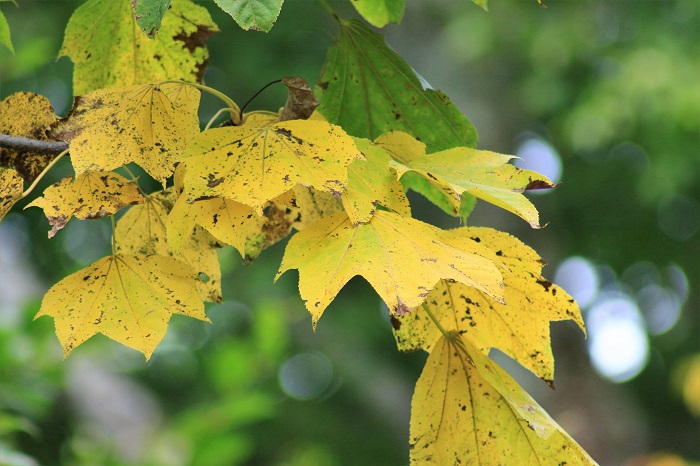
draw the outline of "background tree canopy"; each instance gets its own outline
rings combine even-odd
[[[531,197],[546,228],[536,232],[514,216],[480,201],[468,224],[490,226],[511,233],[533,247],[549,264],[543,274],[573,295],[582,308],[588,331],[587,341],[570,321],[551,325],[557,366],[557,391],[551,391],[534,376],[500,354],[493,355],[600,464],[662,464],[663,460],[700,461],[700,345],[700,140],[698,136],[700,116],[700,5],[694,0],[660,2],[548,1],[544,10],[533,1],[492,0],[487,13],[468,1],[408,2],[402,24],[385,28],[388,43],[434,88],[443,90],[479,130],[479,148],[521,156],[515,165],[536,170],[561,183],[554,191]],[[327,310],[315,334],[297,292],[297,276],[288,273],[271,286],[285,244],[276,244],[248,266],[230,249],[221,254],[224,301],[206,310],[214,325],[177,317],[150,361],[99,336],[64,362],[50,319],[32,321],[44,293],[54,282],[105,255],[110,245],[109,221],[70,222],[52,244],[46,237],[46,220],[39,209],[14,209],[0,227],[0,464],[305,465],[406,464],[410,394],[427,356],[421,352],[402,354],[396,350],[385,308],[366,282],[354,278]],[[244,32],[221,10],[203,2],[222,31],[209,39],[210,61],[204,80],[242,103],[269,82],[293,74],[317,83],[329,43],[337,28],[318,2],[288,1],[269,34]],[[0,45],[0,100],[20,90],[47,96],[60,116],[72,105],[72,62],[66,58],[56,59],[69,17],[81,1],[0,3],[11,28],[14,54]],[[445,227],[457,226],[457,219],[437,215],[419,195],[411,199],[417,217]],[[286,88],[268,88],[251,105],[257,109],[277,110],[286,102]],[[199,114],[205,122],[219,109],[213,98],[205,96]],[[348,2],[329,2],[347,18],[355,15]],[[64,163],[44,187],[69,174],[69,163]]]

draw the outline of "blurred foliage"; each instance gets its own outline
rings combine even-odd
[[[600,464],[682,464],[700,459],[697,405],[700,258],[700,140],[698,136],[700,116],[700,4],[695,0],[671,0],[664,2],[546,1],[546,10],[529,1],[493,0],[487,14],[469,1],[409,1],[402,24],[387,27],[387,40],[427,81],[450,96],[480,132],[480,148],[514,154],[524,137],[537,137],[557,148],[563,162],[563,183],[551,194],[532,198],[548,228],[534,232],[523,222],[478,203],[469,223],[495,227],[515,234],[552,264],[543,271],[551,277],[558,262],[577,254],[598,264],[604,287],[615,284],[633,295],[641,290],[628,271],[642,261],[660,270],[674,264],[688,276],[688,293],[678,323],[665,333],[648,336],[651,348],[647,367],[633,380],[616,386],[595,375],[585,355],[585,344],[572,327],[553,325],[553,342],[557,364],[556,393],[536,384],[533,395]],[[236,464],[315,465],[406,464],[410,393],[426,355],[397,353],[386,316],[370,286],[353,279],[327,311],[315,334],[296,294],[296,276],[292,272],[271,285],[284,244],[276,245],[247,267],[234,252],[222,252],[225,303],[207,309],[213,325],[176,318],[164,342],[147,365],[138,355],[98,336],[64,362],[49,321],[32,321],[41,295],[50,284],[102,256],[109,243],[109,225],[103,221],[72,222],[50,242],[45,219],[36,208],[21,213],[22,202],[0,227],[0,384],[0,464],[139,465]],[[315,83],[336,26],[317,2],[287,2],[270,34],[243,32],[219,8],[208,8],[222,32],[209,40],[211,55],[205,82],[242,103],[270,81],[295,74]],[[47,95],[60,115],[71,106],[71,64],[66,58],[55,61],[69,16],[81,1],[43,2],[30,0],[1,6],[11,28],[15,54],[0,46],[0,99],[20,90]],[[292,398],[282,377],[284,367],[306,353],[331,364],[331,376],[311,399]],[[258,96],[249,109],[276,109],[284,105],[286,90],[277,85]],[[116,425],[107,423],[95,407],[123,414]],[[217,111],[214,101],[205,98],[200,114],[206,120]],[[339,0],[329,3],[345,16],[353,16],[351,3]],[[45,186],[69,174],[69,164],[61,164]],[[414,197],[414,210],[426,219],[421,197]],[[525,386],[536,383],[509,366]],[[27,289],[22,298],[12,298],[21,281]],[[450,225],[453,219],[432,216],[432,223]]]

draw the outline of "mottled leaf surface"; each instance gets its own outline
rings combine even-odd
[[[26,207],[37,207],[42,208],[52,228],[48,235],[51,239],[73,217],[81,219],[94,219],[112,215],[127,206],[140,203],[144,200],[140,193],[136,184],[115,173],[109,172],[96,172],[92,171],[83,173],[76,178],[67,177],[46,189],[43,196],[35,200]]]
[[[278,17],[282,7],[284,0],[214,0],[222,10],[231,15],[238,25],[245,30],[253,30],[266,32],[270,31]]]
[[[12,136],[19,136],[44,141],[48,140],[46,133],[50,125],[56,122],[57,117],[47,97],[28,92],[19,92],[9,96],[0,103],[0,133]],[[43,154],[28,152],[19,152],[5,148],[0,148],[0,167],[13,168],[18,171],[27,183],[31,183],[44,169],[55,156],[54,154]]]
[[[533,189],[546,189],[555,187],[545,176],[533,171],[519,169],[508,163],[513,157],[506,155],[464,147],[459,147],[429,154],[425,154],[425,145],[405,133],[395,132],[383,135],[377,139],[376,143],[386,149],[394,159],[390,164],[396,171],[399,178],[408,172],[413,172],[423,177],[442,192],[452,202],[454,211],[458,212],[461,207],[461,195],[467,193],[498,206],[523,218],[534,228],[540,228],[539,217],[536,207],[521,193]]]
[[[173,0],[131,0],[132,12],[137,25],[148,38],[154,38],[161,26],[162,20]]]
[[[184,196],[190,201],[211,197],[231,199],[251,207],[260,215],[265,203],[284,193],[299,184],[339,195],[347,185],[347,166],[353,161],[363,157],[354,144],[353,140],[339,127],[322,121],[306,120],[293,120],[260,127],[248,126],[218,128],[202,132],[188,147],[184,163],[186,167]]]
[[[372,140],[389,131],[404,131],[423,141],[431,152],[459,146],[475,147],[477,140],[476,130],[444,93],[424,88],[419,79],[409,65],[385,44],[384,37],[357,20],[344,21],[340,21],[340,34],[330,48],[319,83],[321,92],[319,111],[330,122],[341,126],[351,135]]]
[[[59,56],[69,56],[75,64],[73,78],[74,95],[82,95],[97,89],[128,86],[171,79],[177,79],[190,82],[200,82],[208,59],[208,52],[204,45],[207,39],[218,30],[205,8],[187,0],[174,0],[168,13],[163,19],[159,33],[155,39],[150,39],[142,33],[134,18],[130,0],[89,0],[74,11],[68,23]]]
[[[353,0],[352,3],[358,12],[371,24],[376,27],[385,27],[389,22],[400,23],[403,17],[405,4],[405,0]]]
[[[0,222],[9,211],[10,211],[13,206],[21,197],[23,193],[23,179],[15,169],[8,169],[0,167]]]
[[[405,315],[394,317],[394,333],[399,347],[403,352],[422,348],[429,352],[442,335],[429,316],[428,311],[436,318],[443,328],[469,334],[471,340],[486,356],[491,348],[497,348],[510,356],[548,383],[554,380],[554,361],[550,341],[550,321],[573,320],[583,331],[584,325],[578,306],[566,292],[540,275],[544,262],[533,250],[509,234],[488,228],[469,227],[460,229],[467,236],[493,251],[500,260],[500,269],[503,276],[505,303],[500,303],[479,290],[459,283],[441,280],[428,296],[424,304]]]
[[[172,209],[177,197],[174,186],[166,190],[157,192],[147,196],[143,204],[133,207],[116,223],[115,236],[118,253],[138,255],[156,255],[173,257],[189,265],[197,279],[197,286],[201,299],[212,302],[222,302],[221,275],[217,252],[213,247],[217,241],[201,228],[192,228],[182,240],[183,246],[176,254],[167,242],[168,214]]]
[[[508,374],[474,347],[469,340],[453,332],[438,340],[428,359],[416,386],[412,401],[410,433],[410,465],[477,465],[481,466],[514,465],[595,465],[594,461],[561,428]]]
[[[199,132],[198,110],[200,94],[198,90],[183,84],[163,84],[159,85],[147,85],[94,91],[76,99],[73,109],[67,117],[59,122],[52,132],[55,137],[69,143],[72,163],[76,173],[80,174],[88,170],[111,170],[134,161],[143,168],[154,178],[162,183],[173,174],[174,164],[182,155],[186,146]]]
[[[392,314],[402,314],[421,304],[435,284],[442,278],[453,279],[478,288],[497,299],[503,299],[501,274],[489,258],[490,252],[469,238],[459,238],[454,232],[441,230],[428,224],[387,211],[376,211],[369,223],[354,225],[345,213],[339,213],[312,224],[293,236],[287,246],[278,276],[290,269],[299,269],[299,291],[316,324],[325,309],[344,285],[354,276],[361,275],[371,284],[390,309]]]
[[[380,205],[401,215],[407,217],[411,216],[410,206],[401,184],[397,179],[393,171],[389,168],[390,156],[385,150],[366,139],[360,138],[355,138],[355,144],[365,157],[365,160],[357,160],[348,166],[349,179],[347,189],[341,196],[343,205],[350,219],[355,223],[367,223]]]
[[[57,335],[66,356],[76,347],[98,332],[114,340],[143,353],[148,359],[165,334],[171,315],[176,313],[207,321],[202,301],[197,290],[196,278],[188,265],[170,257],[117,254],[103,258],[91,265],[65,278],[51,288],[44,297],[40,310],[35,318],[46,315],[53,317]]]

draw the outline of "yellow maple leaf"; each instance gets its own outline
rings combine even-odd
[[[201,299],[212,302],[222,302],[221,275],[217,252],[213,247],[217,241],[201,228],[195,228],[183,240],[183,246],[177,254],[169,247],[167,240],[167,228],[168,214],[172,209],[177,197],[174,186],[166,190],[157,192],[147,196],[143,204],[131,208],[117,223],[114,235],[118,253],[129,254],[172,256],[189,265],[198,278],[197,285]]]
[[[116,254],[103,258],[91,265],[65,278],[51,288],[44,297],[40,311],[34,318],[46,315],[53,317],[57,335],[66,356],[76,347],[98,332],[114,340],[143,353],[148,359],[165,334],[171,315],[176,313],[208,321],[196,285],[196,278],[189,266],[171,257]]]
[[[218,30],[206,9],[188,0],[174,0],[163,19],[159,33],[153,40],[143,34],[135,22],[130,1],[90,0],[75,10],[68,23],[59,56],[69,56],[75,64],[73,80],[75,95],[82,95],[93,90],[127,86],[170,79],[179,79],[190,82],[201,82],[209,51],[203,46],[207,39]]]
[[[0,134],[25,137],[43,141],[48,140],[46,132],[50,125],[58,120],[47,97],[28,92],[19,92],[9,96],[0,103],[0,115],[4,115],[0,122]],[[24,179],[28,183],[32,183],[56,155],[31,152],[20,152],[0,147],[0,167],[14,168]]]
[[[316,222],[293,236],[287,246],[277,278],[288,269],[299,269],[299,289],[315,325],[328,305],[344,285],[354,276],[361,275],[371,284],[393,313],[401,314],[421,304],[435,284],[442,278],[453,279],[478,288],[496,299],[503,299],[501,274],[489,258],[492,254],[477,243],[468,239],[457,238],[454,232],[445,231],[411,218],[407,218],[391,212],[377,211],[368,223],[354,225],[346,213],[339,213]]]
[[[340,127],[320,121],[308,120],[292,120],[265,126],[257,127],[249,125],[219,128],[202,132],[188,147],[184,163],[186,167],[184,194],[190,202],[202,198],[215,197],[231,199],[251,207],[260,215],[266,202],[291,189],[297,184],[340,195],[347,185],[347,166],[353,161],[363,157],[354,144],[353,140]]]
[[[105,90],[98,90],[77,98],[70,114],[58,123],[52,132],[53,136],[69,143],[72,164],[77,175],[89,170],[111,170],[132,162],[137,163],[154,178],[162,183],[173,174],[174,165],[182,155],[186,146],[199,132],[198,110],[200,91],[185,84],[172,83],[157,85],[153,84]]]
[[[443,280],[439,282],[428,296],[424,304],[405,315],[393,317],[394,332],[399,348],[405,352],[421,348],[429,352],[442,334],[427,313],[432,314],[444,328],[468,334],[477,347],[486,355],[491,348],[497,348],[510,356],[544,380],[551,384],[554,376],[554,360],[550,343],[550,321],[573,320],[583,330],[584,324],[578,307],[573,298],[562,289],[543,278],[541,272],[544,262],[533,250],[509,234],[488,228],[461,228],[466,236],[478,240],[480,244],[492,250],[501,261],[500,266],[504,284],[505,305],[476,289],[462,284]]]
[[[13,169],[7,169],[0,167],[0,222],[11,209],[16,202],[22,198],[24,181],[17,171]]]
[[[341,201],[333,194],[298,185],[292,189],[294,196],[294,205],[299,209],[299,215],[294,224],[294,228],[298,230],[302,230],[323,218],[328,217],[344,210]]]
[[[265,249],[289,234],[296,215],[290,208],[281,203],[269,202],[263,215],[259,215],[250,207],[230,199],[222,198],[205,199],[188,204],[182,195],[177,201],[168,219],[168,241],[175,250],[184,250],[183,239],[188,237],[195,225],[199,225],[220,241],[235,247],[246,260],[253,260]]]
[[[591,465],[596,464],[576,442],[567,435],[561,428],[507,373],[472,345],[470,341],[455,333],[448,333],[437,341],[418,380],[412,400],[410,438],[412,465],[477,465],[481,466],[546,464]]]
[[[506,155],[465,147],[459,147],[429,154],[425,154],[425,145],[408,134],[400,132],[382,134],[375,142],[387,150],[395,160],[391,164],[400,179],[404,173],[415,172],[429,181],[451,200],[455,212],[459,211],[461,204],[461,194],[467,193],[500,207],[519,216],[525,220],[534,228],[540,228],[538,212],[532,204],[522,193],[528,190],[551,188],[555,186],[544,176],[533,171],[519,169],[508,163],[513,157]]]
[[[115,173],[98,171],[90,171],[82,174],[75,179],[67,177],[46,189],[43,196],[36,199],[25,207],[39,207],[43,210],[52,228],[49,232],[49,238],[54,237],[57,232],[64,227],[73,216],[80,219],[94,219],[112,215],[126,206],[141,203],[143,199],[136,184]]]
[[[379,205],[407,217],[411,216],[410,206],[401,184],[389,167],[390,155],[384,150],[367,139],[359,138],[354,138],[356,146],[365,155],[365,160],[357,160],[348,165],[348,186],[341,198],[346,211],[353,223],[364,223],[369,221]]]

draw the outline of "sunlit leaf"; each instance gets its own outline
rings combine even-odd
[[[46,189],[43,196],[35,200],[26,207],[37,207],[42,208],[52,228],[48,235],[51,239],[73,217],[80,219],[94,219],[112,215],[127,206],[140,203],[144,200],[140,193],[136,184],[115,173],[109,172],[96,172],[92,171],[83,173],[74,180],[73,177],[67,177]]]
[[[19,92],[9,96],[0,103],[0,133],[12,136],[19,136],[42,141],[48,140],[46,133],[49,126],[57,121],[57,117],[47,97],[28,92]],[[31,183],[44,169],[56,154],[44,154],[29,152],[19,152],[5,148],[0,148],[0,167],[13,168],[18,171],[27,183]]]
[[[8,169],[0,167],[0,222],[9,211],[10,211],[13,206],[21,197],[23,193],[23,178],[13,169]]]
[[[5,17],[0,10],[0,44],[5,45],[14,55],[14,49],[11,40],[10,30],[9,25]],[[13,0],[0,0],[0,3],[6,1],[12,1],[15,3]]]
[[[294,221],[294,229],[301,230],[315,223],[323,218],[329,217],[344,210],[341,201],[333,194],[298,185],[292,189],[294,196],[294,203],[299,210],[299,218]]]
[[[460,147],[425,155],[425,145],[406,134],[398,131],[380,136],[375,142],[387,150],[394,159],[390,165],[396,170],[398,178],[409,172],[417,173],[439,189],[452,202],[455,213],[461,209],[461,194],[467,193],[505,209],[523,218],[534,228],[540,228],[539,217],[536,207],[521,193],[534,189],[548,189],[555,186],[544,176],[533,171],[519,169],[507,163],[514,157],[465,147]]]
[[[263,215],[259,215],[250,207],[230,199],[216,198],[187,203],[185,197],[181,196],[176,203],[168,219],[168,236],[170,244],[177,250],[184,250],[183,239],[188,237],[195,225],[199,225],[220,241],[236,248],[242,256],[248,260],[253,260],[265,249],[288,235],[298,214],[282,203],[269,202],[265,208]]]
[[[429,153],[459,146],[475,147],[477,140],[476,131],[471,124],[443,93],[424,88],[419,79],[407,63],[384,43],[384,38],[359,21],[344,21],[340,21],[340,35],[330,48],[319,84],[321,91],[321,104],[318,109],[330,122],[341,126],[351,135],[372,140],[389,131],[405,131],[427,144]]]
[[[432,288],[441,278],[453,279],[478,288],[497,299],[502,299],[502,278],[497,268],[489,258],[493,254],[469,238],[459,238],[455,232],[442,230],[416,220],[385,211],[376,211],[369,223],[354,225],[344,212],[322,219],[294,235],[287,246],[278,276],[290,269],[299,269],[299,291],[316,324],[325,309],[344,285],[354,276],[361,275],[370,283],[394,314],[403,314],[422,303]]]
[[[204,45],[207,40],[218,28],[212,21],[206,9],[188,0],[174,0],[168,13],[163,19],[159,34],[152,40],[142,33],[133,16],[130,1],[102,0],[89,0],[74,12],[67,26],[62,47],[58,56],[69,56],[75,64],[73,75],[73,95],[81,95],[97,89],[128,86],[171,79],[178,79],[190,82],[201,82],[208,56],[208,52]]]
[[[429,357],[416,386],[412,401],[410,435],[411,465],[481,465],[595,465],[594,461],[561,428],[509,375],[458,334],[452,333],[440,337]]]
[[[405,4],[405,0],[355,0],[351,2],[360,14],[372,25],[378,27],[383,27],[390,22],[400,23],[403,17]]]
[[[154,38],[161,26],[162,19],[170,7],[172,0],[132,0],[131,2],[133,15],[137,25],[148,38]]]
[[[406,217],[411,217],[411,212],[409,203],[404,193],[402,186],[389,166],[391,158],[386,151],[363,138],[355,138],[356,147],[365,155],[365,160],[357,160],[348,166],[349,177],[347,190],[342,194],[342,201],[346,211],[353,223],[365,223],[369,221],[379,205],[396,212]]]
[[[182,155],[186,146],[199,132],[198,108],[200,95],[198,90],[183,84],[160,84],[94,91],[76,99],[72,112],[57,124],[52,133],[56,137],[69,143],[72,163],[76,173],[80,174],[88,170],[111,170],[131,162],[137,163],[158,181],[163,182],[172,175],[175,163]]]
[[[98,332],[127,346],[142,352],[148,359],[165,334],[171,315],[176,313],[207,321],[203,304],[197,290],[196,278],[188,265],[170,257],[130,255],[117,254],[103,258],[91,265],[65,278],[51,288],[44,297],[40,310],[35,318],[46,315],[53,317],[57,335],[66,356],[76,347]]]
[[[167,240],[167,228],[168,214],[172,209],[177,197],[174,187],[148,195],[143,204],[131,208],[117,223],[114,233],[118,252],[123,254],[171,256],[189,265],[198,278],[197,285],[201,299],[212,302],[222,302],[221,281],[221,273],[217,253],[213,246],[217,241],[200,228],[190,229],[187,236],[183,238],[183,247],[176,254],[169,246]]]
[[[550,321],[573,320],[584,330],[584,324],[578,307],[572,298],[563,290],[542,277],[541,272],[544,262],[533,250],[509,234],[488,228],[469,227],[460,229],[467,236],[493,251],[502,262],[500,268],[504,283],[505,304],[500,303],[478,290],[459,283],[442,280],[427,297],[425,304],[405,315],[393,317],[394,332],[399,348],[406,351],[422,348],[430,352],[441,334],[428,315],[428,310],[438,321],[445,328],[468,334],[472,342],[486,355],[491,348],[497,348],[510,356],[548,383],[554,380],[554,360],[550,343]]]
[[[265,203],[291,189],[298,184],[339,195],[347,185],[347,167],[352,161],[363,158],[351,138],[339,127],[321,121],[305,120],[292,120],[262,127],[241,126],[219,128],[203,132],[189,145],[184,162],[186,169],[184,194],[189,201],[211,197],[231,199],[251,207],[260,215]]]
[[[214,0],[218,5],[236,21],[239,26],[245,30],[253,30],[269,32],[274,25],[281,10],[284,0]]]

